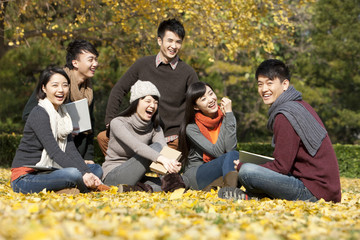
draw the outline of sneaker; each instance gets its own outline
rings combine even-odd
[[[259,198],[252,196],[251,196],[240,189],[235,187],[222,187],[218,192],[218,197],[221,198],[225,199],[244,200],[259,200]]]
[[[66,188],[64,189],[60,189],[62,190],[55,191],[55,193],[60,194],[65,194],[76,195],[80,193],[80,190],[76,188]]]

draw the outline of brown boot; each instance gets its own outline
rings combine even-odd
[[[180,188],[184,188],[186,187],[184,182],[180,174],[176,173],[172,173],[164,176],[161,180],[161,189],[165,192],[172,192]]]
[[[64,189],[60,189],[62,190],[55,191],[55,193],[60,194],[65,194],[76,195],[80,193],[80,190],[76,188],[66,188]]]
[[[238,185],[238,172],[236,171],[230,171],[232,172],[228,172],[224,177],[224,187],[237,187]]]
[[[104,184],[100,184],[99,187],[98,185],[94,191],[100,192],[101,191],[106,191],[112,189],[110,187]]]
[[[217,187],[223,187],[224,185],[224,183],[223,176],[220,177],[216,179],[211,183],[209,185],[202,189],[202,191],[210,192],[211,190],[212,189],[217,190]]]

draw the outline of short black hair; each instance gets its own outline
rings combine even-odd
[[[286,79],[290,81],[290,72],[288,67],[282,61],[275,59],[269,59],[264,61],[258,66],[258,67],[256,71],[256,80],[258,80],[258,76],[261,75],[265,76],[272,80],[276,79],[274,78],[279,78],[280,82],[282,82]]]
[[[75,67],[72,65],[72,61],[76,59],[77,59],[79,54],[83,53],[83,51],[92,53],[93,54],[97,56],[98,58],[99,54],[93,45],[89,42],[85,40],[75,40],[71,42],[70,42],[66,50],[67,51],[66,58],[66,62],[65,67],[69,68],[71,70]]]
[[[43,91],[42,86],[46,86],[49,81],[53,75],[57,74],[61,74],[63,76],[67,79],[68,84],[70,84],[70,79],[66,73],[63,69],[63,68],[53,66],[49,66],[41,73],[38,84],[36,88],[37,100],[46,98],[46,93]]]
[[[183,26],[178,20],[174,19],[169,19],[161,22],[158,28],[158,32],[157,30],[158,35],[162,40],[164,36],[166,31],[170,31],[175,33],[176,34],[183,40],[185,36],[185,30]]]

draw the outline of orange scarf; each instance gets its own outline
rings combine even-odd
[[[204,115],[200,112],[195,113],[195,122],[196,124],[199,128],[200,132],[204,135],[206,139],[213,143],[216,143],[218,135],[217,135],[216,139],[212,139],[210,135],[209,131],[219,128],[220,128],[223,118],[223,114],[219,107],[218,109],[217,116],[216,118],[211,118]],[[203,152],[203,160],[204,162],[208,162],[212,160],[214,158],[205,152]]]

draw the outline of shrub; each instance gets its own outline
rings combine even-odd
[[[239,143],[238,145],[238,149],[263,155],[268,156],[272,156],[273,150],[274,150],[270,143],[257,143],[253,142],[251,143]]]
[[[360,177],[360,145],[349,145],[333,144],[338,159],[340,174],[343,177],[347,177],[356,178]],[[21,135],[9,134],[0,134],[0,166],[5,167],[10,167],[21,138]],[[252,152],[268,156],[272,156],[273,150],[271,144],[263,143],[238,143],[238,149],[241,150]],[[95,138],[94,145],[94,162],[101,164],[104,162],[104,157]]]
[[[21,135],[9,134],[2,133],[0,136],[0,166],[6,167],[10,167],[11,165],[12,159],[14,158],[16,150],[20,142],[22,136]]]
[[[345,177],[358,178],[360,177],[360,145],[347,145],[335,144],[334,147],[338,160],[340,172],[340,175]]]
[[[10,167],[12,161],[14,157],[19,144],[22,137],[22,135],[21,135],[3,133],[1,134],[0,135],[0,166],[3,167]],[[94,144],[94,160],[96,163],[101,164],[104,162],[104,156],[101,151],[95,139]]]

